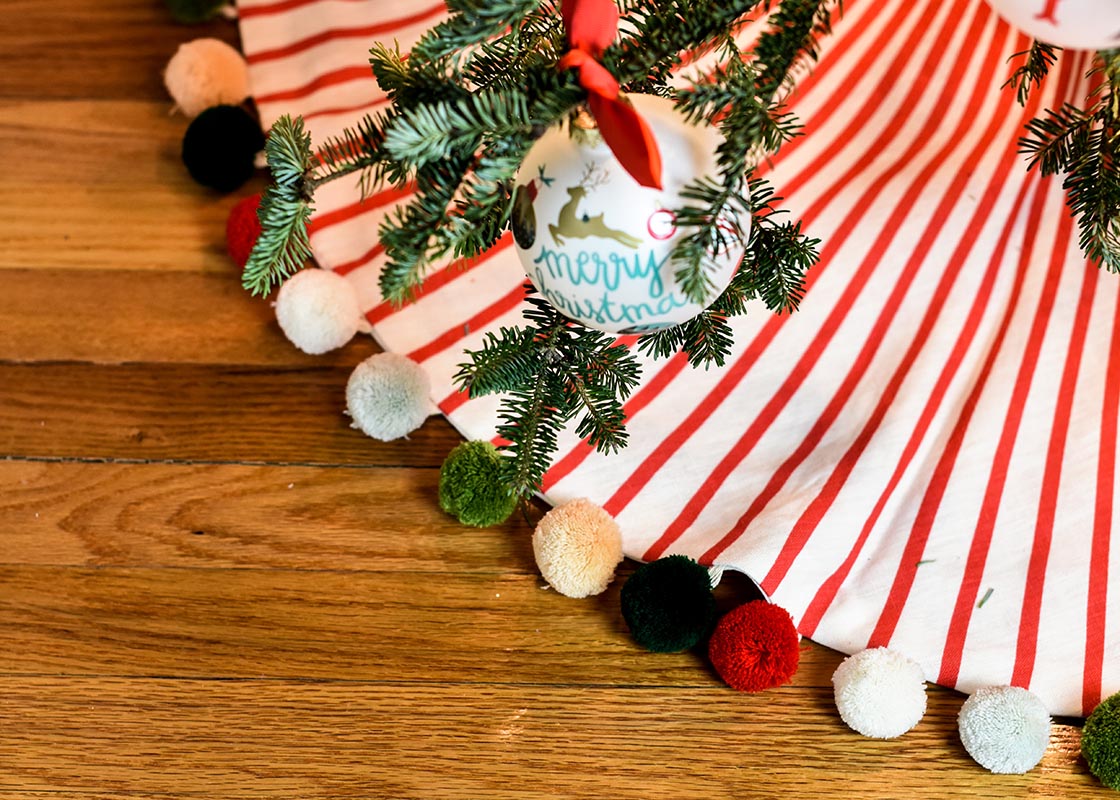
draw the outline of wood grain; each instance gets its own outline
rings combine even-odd
[[[0,562],[43,566],[261,568],[349,571],[399,572],[416,575],[416,583],[438,587],[441,573],[537,576],[529,540],[531,529],[520,513],[492,531],[463,527],[437,507],[438,471],[434,469],[319,469],[306,467],[42,462],[13,460],[0,462],[0,531],[4,531]]]
[[[281,334],[268,303],[248,296],[240,286],[240,277],[231,270],[225,274],[106,270],[0,269],[0,361],[85,361],[95,363],[145,362],[322,366],[357,362],[355,351],[367,355],[377,351],[370,337],[359,335],[346,349],[322,356],[308,356],[295,349]]]
[[[181,41],[204,36],[220,38],[235,44],[238,40],[236,26],[222,20],[196,26],[177,26],[169,20],[164,4],[155,0],[60,0],[54,3],[37,0],[4,0],[4,31],[0,35],[0,97],[96,98],[163,98],[162,69]]]
[[[935,697],[926,720],[902,742],[881,742],[851,754],[851,735],[827,709],[827,691],[781,690],[755,697],[730,694],[719,689],[520,687],[497,685],[475,688],[444,684],[332,684],[248,681],[234,682],[133,681],[41,678],[0,681],[0,704],[30,712],[13,721],[0,748],[1,787],[64,791],[206,794],[226,798],[258,797],[527,798],[682,798],[865,797],[889,785],[894,797],[957,798],[1068,797],[1091,783],[1077,762],[1077,731],[1062,727],[1040,773],[1026,776],[991,776],[976,786],[959,779],[968,772],[967,755],[943,734],[955,711],[947,697]],[[88,726],[103,731],[91,748],[82,732]],[[786,735],[805,743],[794,759]]]
[[[490,530],[464,529],[437,509],[437,467],[459,437],[444,420],[432,419],[408,441],[379,443],[348,429],[341,398],[349,369],[377,349],[367,336],[324,358],[304,356],[283,340],[266,303],[246,296],[222,252],[222,223],[235,196],[220,197],[189,182],[178,159],[185,118],[171,115],[159,72],[180,42],[202,35],[236,40],[236,26],[221,22],[190,28],[173,25],[158,0],[8,0],[0,37],[0,325],[0,798],[384,798],[388,800],[499,800],[503,798],[933,798],[1108,797],[1079,760],[1077,727],[1057,724],[1045,761],[1027,776],[992,776],[972,763],[958,743],[955,721],[961,695],[931,686],[927,716],[898,741],[869,741],[850,732],[834,713],[829,679],[842,656],[806,641],[793,685],[752,697],[723,688],[700,653],[651,655],[632,645],[618,610],[618,589],[633,565],[599,598],[579,602],[545,590],[533,564],[529,523],[520,518]],[[749,596],[744,580],[729,576],[716,593],[724,609]]]
[[[353,365],[376,349],[368,339],[360,339],[331,357],[339,366],[277,367],[153,363],[106,366],[71,363],[0,364],[0,453],[20,457],[316,464],[333,465],[439,467],[450,449],[463,439],[442,417],[432,416],[407,439],[381,443],[354,430],[345,414],[345,384]]]

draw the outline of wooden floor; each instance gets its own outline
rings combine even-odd
[[[203,34],[235,39],[233,25],[175,28],[157,0],[6,0],[0,34],[0,607],[0,798],[418,798],[904,798],[1106,797],[1078,756],[1079,729],[1059,723],[1044,763],[1028,776],[993,776],[971,762],[957,741],[955,718],[962,697],[933,687],[926,719],[902,740],[866,741],[843,727],[832,705],[830,678],[841,657],[807,642],[793,686],[748,697],[724,688],[696,654],[652,655],[633,647],[617,611],[618,584],[600,598],[577,602],[545,590],[535,570],[525,521],[486,531],[463,529],[438,510],[437,467],[458,437],[444,421],[433,418],[409,441],[381,445],[349,429],[341,413],[348,369],[375,350],[367,338],[322,359],[302,356],[281,337],[266,303],[245,296],[223,251],[224,217],[235,198],[213,196],[190,183],[177,157],[185,119],[169,115],[158,72],[179,42]],[[733,604],[742,587],[724,586],[721,601]]]

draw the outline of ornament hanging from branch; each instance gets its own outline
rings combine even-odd
[[[244,270],[245,287],[262,294],[300,267],[309,254],[307,227],[315,188],[327,181],[353,175],[366,191],[385,184],[415,189],[412,199],[387,216],[378,233],[387,257],[379,282],[386,300],[407,302],[433,264],[480,255],[511,230],[539,293],[528,296],[524,326],[489,333],[456,377],[472,396],[502,392],[500,478],[516,498],[536,492],[555,452],[558,432],[569,423],[598,450],[610,452],[626,445],[624,402],[639,380],[639,366],[631,347],[606,333],[644,333],[635,346],[657,358],[683,352],[694,366],[721,365],[733,346],[729,318],[744,313],[753,298],[775,311],[792,311],[802,297],[804,273],[818,259],[817,243],[777,208],[773,189],[752,177],[757,161],[797,134],[799,126],[783,106],[795,69],[816,55],[818,36],[828,33],[835,0],[787,0],[773,10],[765,0],[637,0],[620,7],[608,0],[449,0],[450,17],[423,36],[407,57],[382,45],[373,46],[370,66],[391,105],[313,151],[301,121],[283,118],[273,127],[266,150],[275,182],[261,201],[262,232]],[[768,25],[752,54],[741,52],[731,32],[751,17],[768,15]],[[674,75],[693,52],[716,52],[720,63],[711,73],[687,76],[679,89]]]

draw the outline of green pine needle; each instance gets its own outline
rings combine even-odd
[[[246,264],[243,274],[243,286],[255,295],[266,295],[284,279],[302,268],[311,253],[307,227],[313,209],[308,196],[306,182],[312,163],[310,136],[304,132],[302,119],[283,116],[272,126],[266,145],[266,154],[274,182],[263,194],[258,213],[262,230]]]

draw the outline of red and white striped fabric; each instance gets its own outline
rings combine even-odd
[[[679,358],[645,364],[644,383],[628,403],[631,444],[623,454],[604,458],[568,435],[545,489],[550,502],[588,496],[618,518],[629,555],[645,560],[676,552],[745,571],[793,615],[804,635],[846,652],[887,644],[922,662],[929,679],[967,692],[987,683],[1029,686],[1055,714],[1083,714],[1120,686],[1120,592],[1108,592],[1108,576],[1120,571],[1120,548],[1111,548],[1120,403],[1120,281],[1084,262],[1059,181],[1028,174],[1015,146],[1024,123],[1043,108],[1085,98],[1087,55],[1067,52],[1025,110],[1004,89],[1008,57],[1029,44],[979,0],[849,0],[815,70],[800,85],[794,106],[808,133],[782,150],[769,177],[811,234],[825,241],[800,312],[777,317],[760,308],[736,322],[737,348],[725,369],[692,370]],[[311,239],[319,263],[353,278],[382,345],[415,358],[430,371],[441,410],[469,439],[493,437],[497,398],[467,401],[453,389],[450,375],[491,326],[518,324],[524,276],[507,239],[467,270],[434,270],[415,304],[394,312],[377,297],[377,223],[402,195],[390,189],[360,202],[356,186],[339,181],[321,190]],[[242,0],[241,27],[256,98],[266,125],[283,113],[302,114],[320,142],[385,101],[366,65],[368,46],[377,39],[409,45],[444,13],[435,0]]]

